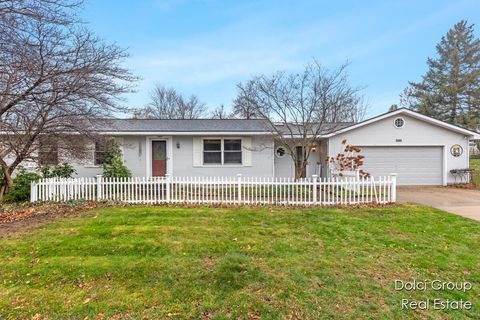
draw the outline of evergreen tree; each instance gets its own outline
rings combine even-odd
[[[392,112],[399,109],[398,105],[397,104],[393,104],[389,107],[388,112]]]
[[[474,24],[468,25],[467,21],[462,20],[456,24],[447,33],[436,47],[438,58],[428,58],[427,63],[429,68],[427,72],[419,83],[411,82],[401,95],[402,104],[407,107],[444,121],[474,129],[480,124],[480,40],[474,36]]]
[[[130,171],[123,162],[122,152],[120,148],[116,142],[112,141],[112,142],[106,154],[102,165],[103,171],[103,177],[112,177],[119,178],[131,177],[132,175]]]

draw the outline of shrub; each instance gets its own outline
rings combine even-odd
[[[32,172],[27,172],[24,167],[19,167],[16,175],[13,181],[14,184],[12,190],[11,188],[5,196],[4,200],[8,202],[17,202],[28,201],[30,198],[30,186],[31,182],[38,180],[42,178],[39,174]]]
[[[331,157],[327,158],[327,162],[329,163],[330,167],[339,172],[339,176],[343,176],[345,171],[359,171],[360,177],[366,178],[370,177],[370,174],[360,169],[364,163],[363,159],[366,158],[362,155],[360,155],[361,150],[359,147],[348,144],[346,138],[341,142],[344,147],[344,153],[338,153],[336,157]]]
[[[41,168],[40,172],[41,171],[43,178],[53,178],[57,177],[62,178],[72,178],[76,171],[70,164],[64,163],[65,164],[61,164],[51,167],[46,166]]]
[[[117,143],[113,142],[106,153],[102,167],[103,167],[103,177],[131,177],[131,173],[129,169],[124,165],[122,157],[122,153]]]

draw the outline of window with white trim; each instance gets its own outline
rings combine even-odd
[[[203,165],[236,165],[242,164],[242,139],[203,139]]]
[[[396,118],[394,121],[394,126],[397,128],[401,128],[403,127],[405,123],[404,119],[399,117],[400,118]]]
[[[45,137],[41,137],[39,140],[40,143],[38,152],[38,156],[39,162],[41,166],[58,165],[59,161],[58,152],[58,145],[56,140],[52,138]]]
[[[94,156],[94,164],[95,166],[99,166],[103,164],[107,153],[111,147],[113,141],[107,140],[104,141],[96,141],[95,143]]]
[[[203,141],[203,163],[206,164],[222,164],[222,150],[221,146],[222,142],[220,139],[207,139]]]

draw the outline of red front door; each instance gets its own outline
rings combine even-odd
[[[165,176],[166,172],[166,141],[152,141],[152,176]]]

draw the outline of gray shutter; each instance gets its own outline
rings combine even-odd
[[[242,138],[242,143],[243,165],[246,166],[252,166],[252,146],[251,137],[246,137]]]
[[[202,141],[201,137],[193,137],[193,166],[202,166],[202,152],[203,150]]]

